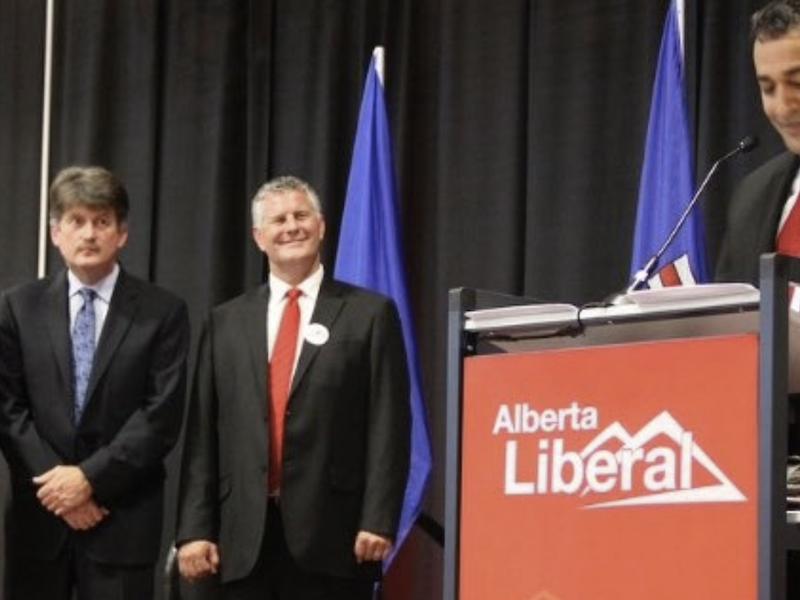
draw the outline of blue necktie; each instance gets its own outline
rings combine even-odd
[[[91,371],[95,350],[95,333],[96,321],[94,303],[96,292],[89,288],[83,288],[79,291],[83,299],[83,304],[76,316],[73,328],[72,341],[74,368],[74,423],[80,422],[85,403],[85,395]]]

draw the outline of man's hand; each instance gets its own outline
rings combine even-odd
[[[355,557],[358,563],[366,561],[382,561],[388,557],[392,548],[392,539],[365,531],[360,531],[357,535],[354,548]]]
[[[37,497],[45,508],[56,515],[60,516],[86,503],[92,496],[92,490],[91,485],[79,467],[62,465],[57,466],[42,474],[33,478],[33,482],[40,487],[37,493]]]
[[[202,578],[216,574],[220,563],[218,549],[217,545],[209,541],[203,540],[199,540],[186,543],[180,546],[177,553],[178,564],[180,574],[189,581],[195,581]]]
[[[90,499],[85,503],[78,507],[63,513],[62,517],[67,524],[74,530],[87,530],[92,528],[102,521],[110,512],[106,509],[99,506],[95,501]]]

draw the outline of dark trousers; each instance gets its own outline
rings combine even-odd
[[[101,564],[89,559],[71,544],[67,544],[61,554],[53,561],[18,557],[10,548],[7,576],[8,582],[8,600],[152,600],[154,596],[154,566],[125,566]]]
[[[267,523],[260,556],[250,576],[243,580],[221,585],[221,600],[372,600],[374,582],[367,579],[355,578],[342,578],[308,572],[302,569],[289,553],[286,543],[280,510],[276,502],[270,501],[268,505]]]

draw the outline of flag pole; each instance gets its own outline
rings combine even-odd
[[[38,256],[37,272],[39,277],[43,277],[46,273],[47,263],[48,200],[48,184],[50,144],[52,88],[53,23],[54,19],[54,0],[48,0],[46,8],[46,23],[45,46],[43,89],[42,140],[40,162],[40,194]]]
[[[377,73],[381,86],[385,88],[384,66],[385,64],[385,50],[383,46],[376,46],[373,51],[373,56],[375,60],[375,69]]]

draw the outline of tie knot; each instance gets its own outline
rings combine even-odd
[[[287,301],[292,302],[297,301],[302,294],[302,291],[298,288],[292,288],[286,292]]]
[[[79,290],[80,295],[81,295],[84,302],[85,303],[93,302],[96,295],[96,293],[94,289],[88,287],[84,287]]]

